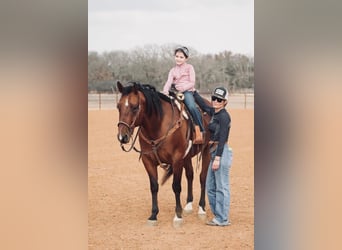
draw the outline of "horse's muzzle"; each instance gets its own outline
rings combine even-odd
[[[127,144],[129,141],[133,132],[133,131],[129,125],[127,123],[120,121],[118,124],[118,132],[117,137],[118,139],[121,144]]]
[[[127,144],[129,141],[129,136],[125,134],[125,135],[118,134],[117,137],[120,143],[125,144]]]

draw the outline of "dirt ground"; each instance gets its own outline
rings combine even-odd
[[[231,184],[231,202],[230,217],[232,225],[227,227],[214,227],[205,225],[205,219],[198,217],[197,212],[200,193],[199,176],[199,171],[196,171],[196,158],[194,158],[194,211],[190,214],[183,214],[184,221],[181,227],[174,227],[172,222],[174,216],[175,200],[171,185],[173,180],[171,177],[165,185],[160,186],[158,195],[159,209],[158,222],[157,226],[148,226],[147,222],[151,209],[151,198],[148,177],[141,161],[138,160],[138,154],[134,151],[127,153],[122,151],[116,138],[118,117],[118,112],[114,110],[88,111],[88,245],[90,250],[107,249],[254,249],[254,110],[249,109],[243,110],[229,110],[232,120],[229,144],[233,149],[233,161],[230,180]],[[183,174],[181,200],[184,208],[186,200],[186,179]],[[207,198],[206,200],[207,219],[212,217]],[[164,170],[158,169],[161,177]]]

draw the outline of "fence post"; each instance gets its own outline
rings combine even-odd
[[[244,96],[245,94],[245,96],[244,100],[245,98],[244,106],[245,110],[246,109],[247,95],[245,92]]]
[[[99,110],[101,110],[101,93],[99,93]]]

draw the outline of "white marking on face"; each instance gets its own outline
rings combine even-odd
[[[128,97],[126,97],[125,103],[125,107],[128,107],[129,105],[128,101]]]

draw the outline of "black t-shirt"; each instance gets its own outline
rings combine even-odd
[[[195,91],[194,96],[195,100],[202,110],[206,112],[212,117],[208,126],[208,128],[210,132],[210,140],[213,141],[218,142],[218,144],[216,152],[216,156],[222,156],[224,145],[228,140],[230,130],[231,120],[230,116],[226,109],[224,108],[219,111],[215,113],[215,109],[212,107],[206,104],[201,96],[196,92]]]

